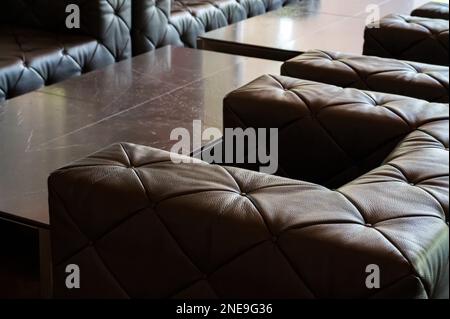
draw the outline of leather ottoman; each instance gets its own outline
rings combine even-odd
[[[363,53],[369,55],[434,64],[449,65],[448,59],[449,35],[449,21],[440,19],[432,19],[419,17],[400,15],[389,15],[379,21],[368,25],[365,30],[365,39]]]
[[[442,19],[449,20],[449,7],[448,3],[432,2],[430,2],[414,10],[411,14],[413,16],[417,16],[438,19]]]
[[[225,101],[225,123],[254,127],[280,127],[281,157],[290,152],[290,164],[283,157],[280,166],[295,179],[274,176],[232,167],[212,165],[197,161],[175,164],[168,152],[125,143],[115,145],[52,174],[49,179],[50,211],[53,250],[55,295],[64,298],[358,298],[433,298],[448,294],[449,229],[446,223],[448,215],[448,106],[399,96],[367,92],[281,77],[264,76],[229,95]],[[68,264],[78,264],[82,275],[81,289],[66,289],[65,270]],[[376,289],[366,284],[370,267],[379,267],[381,284]],[[335,188],[327,187],[331,178],[337,183]]]
[[[368,56],[351,55],[335,52],[313,50],[287,61],[282,66],[280,74],[293,77],[331,84],[343,87],[348,87],[366,90],[397,94],[423,99],[433,102],[449,103],[449,67]]]

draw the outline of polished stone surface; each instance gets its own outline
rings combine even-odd
[[[222,99],[229,92],[265,73],[279,74],[280,63],[269,61],[189,49],[166,47],[82,76],[6,101],[0,105],[0,217],[40,226],[48,225],[47,178],[52,171],[114,143],[123,141],[147,145],[167,150],[176,142],[170,140],[170,133],[173,128],[179,127],[192,128],[192,120],[202,120],[205,126],[222,127]]]
[[[380,17],[393,13],[409,14],[415,8],[429,2],[429,0],[303,0],[301,4],[287,7],[206,33],[199,41],[199,47],[214,51],[242,54],[241,48],[252,56],[282,60],[308,50],[315,49],[338,51],[354,54],[361,54],[363,46],[363,37],[365,25],[370,21],[368,10],[376,4]],[[266,52],[270,49],[279,52]]]

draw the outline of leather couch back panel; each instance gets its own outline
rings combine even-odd
[[[90,36],[102,43],[116,58],[116,60],[121,60],[131,56],[131,0],[60,0],[56,1],[50,0],[2,0],[2,10],[0,14],[0,24],[8,24],[18,26],[49,30],[64,33],[71,33],[82,34]],[[65,24],[68,13],[66,13],[66,7],[70,4],[77,4],[80,9],[81,29],[68,29]]]
[[[279,175],[308,181],[334,188],[346,183],[379,165],[398,143],[402,139],[414,130],[431,121],[444,120],[448,115],[448,104],[435,104],[402,96],[344,88],[286,77],[266,75],[231,93],[224,99],[224,128],[279,128]]]
[[[70,77],[94,70],[123,59],[130,58],[132,54],[131,31],[131,0],[3,0],[0,15],[0,101],[26,93],[46,85],[61,81]],[[66,9],[67,4],[78,4],[80,9],[81,29],[66,29],[65,22],[67,16]]]
[[[17,96],[66,79],[107,65],[115,62],[115,58],[108,49],[93,38],[82,35],[71,35],[59,36],[49,32],[32,29],[0,25],[0,77],[0,100]]]

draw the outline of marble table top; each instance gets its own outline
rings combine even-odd
[[[47,178],[51,172],[70,163],[117,142],[130,142],[168,150],[177,141],[169,141],[172,128],[181,127],[192,129],[192,120],[202,120],[205,127],[222,127],[222,100],[227,93],[266,73],[279,75],[281,63],[270,61],[184,48],[165,47],[157,50],[66,81],[7,101],[0,104],[0,218],[39,227],[47,227],[49,223],[47,195]]]

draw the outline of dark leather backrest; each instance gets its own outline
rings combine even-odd
[[[2,9],[0,12],[0,23],[18,25],[67,33],[79,33],[92,36],[98,40],[108,48],[115,56],[117,60],[125,59],[131,56],[131,8],[132,0],[19,0],[2,0]],[[66,29],[65,22],[67,17],[66,8],[68,4],[75,4],[80,7],[81,15],[81,29]]]
[[[171,44],[181,46],[183,45],[175,28],[169,24],[169,20],[171,12],[171,0],[133,0],[133,25],[132,29],[133,45],[133,54],[135,55],[146,52],[165,45]]]

